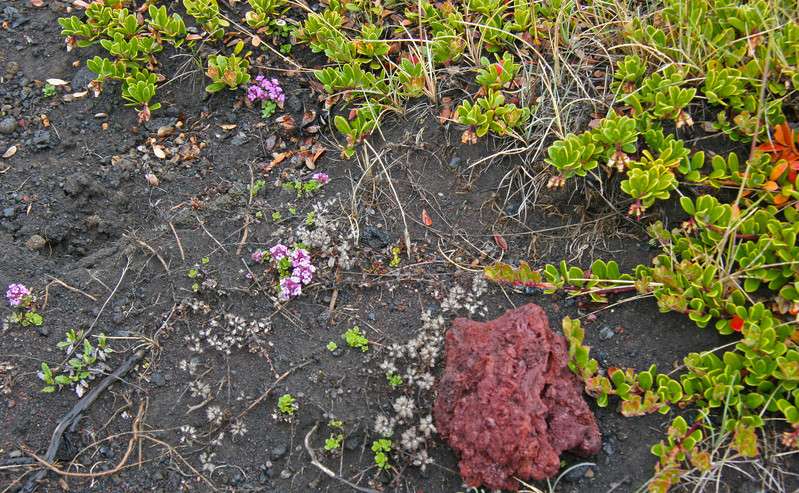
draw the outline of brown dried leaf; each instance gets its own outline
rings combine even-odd
[[[163,146],[157,145],[159,146],[153,145],[152,148],[154,155],[160,159],[164,159],[166,158],[166,154],[164,151]]]
[[[66,85],[68,82],[58,78],[48,78],[50,79],[46,79],[46,82],[51,85],[58,87],[59,86]]]
[[[453,113],[451,108],[444,106],[446,107],[443,107],[440,115],[438,118],[439,123],[442,124],[446,123],[447,121],[451,119]]]
[[[160,137],[170,134],[174,132],[175,128],[171,126],[161,126],[157,131],[157,136]]]
[[[257,36],[252,36],[251,41],[252,46],[256,47],[260,46],[261,42],[260,38]]]
[[[432,226],[433,222],[432,220],[425,209],[423,209],[422,214],[422,221],[425,226]]]
[[[9,147],[2,156],[4,158],[9,158],[13,156],[17,151],[17,146],[15,145],[10,147]]]
[[[313,171],[316,167],[314,163],[314,160],[312,156],[309,156],[305,158],[305,164],[308,169]]]
[[[603,118],[596,118],[592,120],[588,123],[588,127],[592,129],[600,128],[599,127],[601,123],[602,119]]]
[[[159,181],[155,174],[149,173],[145,175],[145,177],[149,185],[152,187],[158,187],[159,185]]]
[[[494,239],[497,244],[502,250],[507,251],[508,249],[508,245],[507,241],[502,235],[495,231],[494,230],[493,235]]]
[[[231,130],[237,127],[237,125],[235,124],[220,124],[219,127],[225,130]]]
[[[280,153],[273,153],[273,164],[277,164],[281,162],[292,154],[292,152],[282,152]]]
[[[301,127],[305,127],[311,123],[316,119],[316,111],[312,110],[308,111],[306,111],[303,117]]]

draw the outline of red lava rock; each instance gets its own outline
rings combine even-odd
[[[582,385],[578,378],[568,367],[568,346],[565,338],[551,331],[545,313],[536,304],[529,304],[506,312],[501,318],[487,322],[477,322],[462,318],[455,319],[446,339],[446,367],[440,383],[434,410],[435,422],[440,435],[460,458],[460,472],[468,485],[518,491],[518,482],[513,478],[541,480],[556,475],[560,466],[559,454],[568,450],[584,456],[597,453],[601,446],[601,437],[593,415],[582,397]]]

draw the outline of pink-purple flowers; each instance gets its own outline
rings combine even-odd
[[[329,177],[330,176],[325,173],[317,172],[312,175],[312,179],[322,185],[327,185],[329,181]]]
[[[248,97],[251,101],[260,100],[263,102],[270,101],[285,102],[285,96],[279,81],[275,78],[267,79],[262,75],[258,75],[255,80],[255,84],[249,87]]]
[[[24,285],[13,283],[15,284],[10,284],[6,293],[6,297],[7,297],[11,306],[19,306],[25,304],[27,298],[31,296],[31,292]]]
[[[299,247],[290,248],[279,243],[269,249],[269,253],[259,250],[255,251],[252,255],[253,260],[260,263],[264,261],[267,255],[277,268],[280,275],[279,288],[279,298],[284,301],[301,294],[303,285],[309,284],[312,280],[316,268],[312,265],[310,254],[306,249]]]

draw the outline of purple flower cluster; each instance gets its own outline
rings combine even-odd
[[[22,304],[26,300],[24,299],[32,294],[24,285],[20,284],[10,284],[6,293],[6,297],[7,297],[11,306],[18,306]]]
[[[279,81],[275,78],[267,79],[262,75],[258,75],[255,80],[255,84],[249,87],[248,98],[252,101],[258,100],[265,101],[271,101],[284,102],[286,99]]]
[[[302,293],[302,286],[311,282],[314,273],[317,269],[312,265],[310,254],[306,249],[297,247],[292,250],[282,244],[277,244],[270,249],[270,253],[272,260],[280,265],[282,259],[288,259],[291,270],[279,267],[281,271],[280,290],[280,299],[285,301]]]
[[[256,250],[256,251],[252,253],[251,257],[255,262],[259,263],[263,262],[263,261],[265,257],[265,253],[264,252],[260,250]]]
[[[328,184],[329,180],[329,176],[325,173],[317,172],[312,175],[312,179],[322,185],[324,185]]]

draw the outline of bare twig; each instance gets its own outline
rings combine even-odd
[[[168,221],[169,225],[176,239],[179,250],[181,255],[181,259],[185,262],[185,257],[183,247],[177,232],[174,226],[171,221]]]
[[[56,278],[49,283],[45,286],[45,297],[43,305],[41,308],[42,312],[45,309],[48,303],[49,295],[49,289],[53,284],[57,284],[70,290],[81,294],[87,297],[96,302],[97,298],[77,288],[70,286]]]
[[[154,255],[158,258],[160,262],[165,269],[167,274],[171,274],[168,265],[160,254],[153,248],[143,241],[137,238],[133,238],[139,245],[144,247],[150,251]],[[127,235],[123,234],[124,237],[131,239]]]
[[[210,233],[204,225],[203,221],[198,217],[195,216],[199,224],[207,235],[225,252],[227,253],[227,251],[223,245]]]

